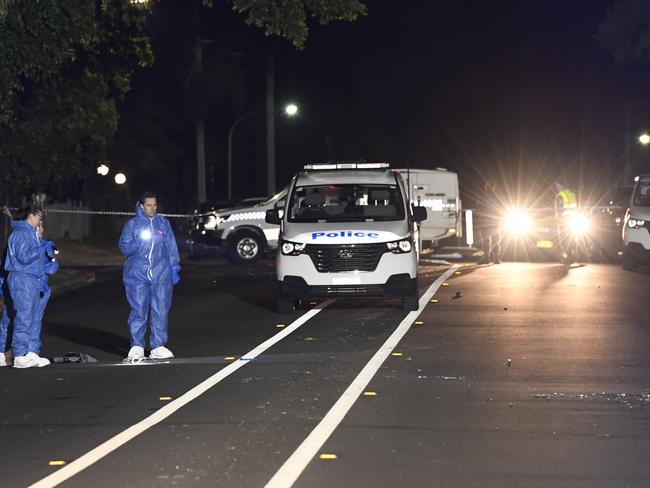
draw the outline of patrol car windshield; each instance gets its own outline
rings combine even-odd
[[[650,182],[639,182],[634,197],[633,205],[640,207],[650,207]]]
[[[344,185],[310,186],[296,187],[293,192],[289,206],[289,213],[288,220],[292,222],[342,222],[365,221],[396,221],[405,219],[404,204],[399,190],[396,185],[348,184]]]

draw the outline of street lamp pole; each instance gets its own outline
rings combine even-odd
[[[232,147],[233,135],[237,126],[246,118],[256,115],[261,115],[263,112],[249,112],[243,114],[234,121],[230,128],[228,136],[227,165],[227,175],[228,173],[227,182],[227,195],[228,201],[232,199],[233,170],[232,159]],[[298,107],[294,104],[290,104],[285,107],[284,111],[290,118],[296,115],[298,111]],[[273,193],[273,189],[270,194]],[[267,151],[269,150],[267,146]],[[268,145],[268,138],[267,143]]]

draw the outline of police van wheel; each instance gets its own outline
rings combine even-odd
[[[417,297],[410,297],[406,298],[402,298],[401,301],[400,309],[404,311],[414,311],[418,310],[419,306],[419,302]]]
[[[250,231],[240,231],[228,241],[228,258],[233,262],[237,264],[251,264],[256,262],[263,256],[265,248],[265,243],[262,237],[254,232]]]
[[[295,310],[295,306],[294,302],[278,299],[276,305],[276,306],[278,313],[290,313],[294,311]]]

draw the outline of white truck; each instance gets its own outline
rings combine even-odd
[[[459,191],[458,175],[454,172],[441,168],[431,169],[409,169],[403,168],[398,170],[409,189],[411,204],[427,208],[427,219],[420,224],[420,237],[423,247],[434,247],[443,239],[454,237],[462,237],[461,203]]]

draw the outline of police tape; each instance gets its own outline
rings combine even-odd
[[[110,211],[102,211],[78,209],[56,209],[44,207],[44,214],[60,214],[83,215],[117,216],[135,216],[136,212]],[[189,214],[174,214],[160,213],[159,215],[169,218],[191,218],[207,216],[213,212],[199,214],[195,213]],[[20,208],[8,207],[3,207],[10,212],[21,210]]]
[[[115,216],[135,216],[136,212],[110,211],[81,210],[65,209],[53,209],[45,207],[43,210],[45,214],[51,213],[62,214],[96,215]],[[160,213],[159,215],[169,218],[191,218],[202,215],[196,214],[174,214]]]

